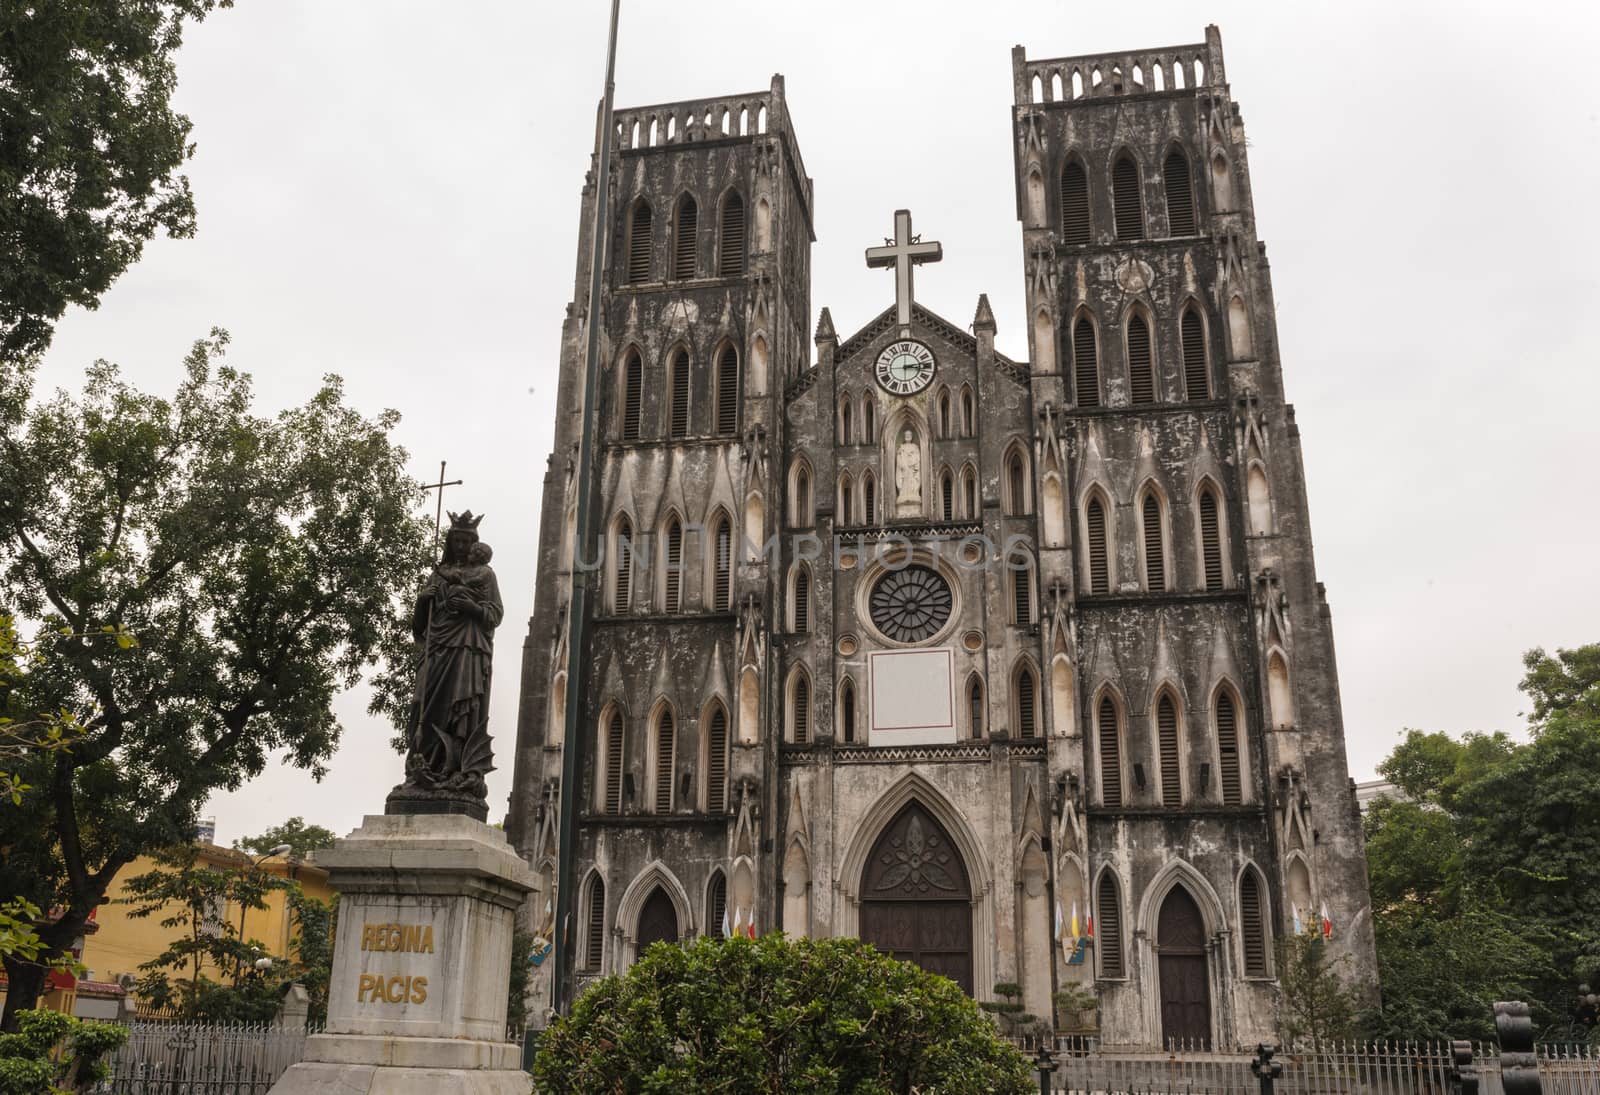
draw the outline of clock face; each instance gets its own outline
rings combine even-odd
[[[899,340],[886,347],[876,359],[875,374],[879,385],[893,395],[904,396],[920,392],[930,384],[935,372],[935,360],[931,350],[925,344],[912,340]]]

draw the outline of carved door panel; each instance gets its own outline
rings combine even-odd
[[[675,909],[667,894],[658,887],[649,896],[641,909],[636,937],[636,947],[639,952],[653,942],[662,941],[677,943],[679,935]]]
[[[942,826],[917,803],[908,804],[885,829],[868,858],[863,878],[859,936],[880,950],[953,980],[971,995],[972,991],[972,908],[968,878],[962,860]]]
[[[1209,1048],[1211,1044],[1209,982],[1203,919],[1192,898],[1182,886],[1176,886],[1164,901],[1158,918],[1158,975],[1161,997],[1162,1038],[1164,1045],[1177,1041]]]

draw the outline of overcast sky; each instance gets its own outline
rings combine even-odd
[[[946,259],[918,273],[919,301],[964,327],[981,291],[991,295],[1003,353],[1026,359],[1020,238],[1012,194],[1010,47],[1037,58],[1198,42],[1208,21],[1221,26],[1229,80],[1247,126],[1258,226],[1272,262],[1286,389],[1302,432],[1318,568],[1332,607],[1352,774],[1367,779],[1405,726],[1461,731],[1522,726],[1521,652],[1600,640],[1594,408],[1600,397],[1600,339],[1591,320],[1600,291],[1600,92],[1594,83],[1600,18],[1588,5],[1343,0],[1339,3],[823,2],[754,5],[726,0],[625,0],[616,96],[622,107],[762,89],[781,71],[816,198],[813,307],[829,306],[844,337],[893,301],[892,278],[864,268],[861,250],[892,231],[892,211],[907,206]],[[180,62],[178,104],[194,121],[198,238],[154,243],[93,312],[73,311],[61,325],[41,381],[75,388],[93,358],[112,358],[138,386],[170,394],[188,344],[216,324],[233,332],[231,362],[253,374],[264,411],[306,400],[325,371],[343,374],[352,403],[370,413],[393,406],[416,474],[431,477],[442,458],[465,482],[446,501],[482,512],[506,604],[491,722],[505,767],[491,778],[491,820],[502,816],[510,785],[519,653],[531,604],[539,490],[550,445],[560,325],[573,288],[578,206],[603,76],[606,3],[241,0],[190,34]],[[223,843],[297,814],[345,833],[381,806],[402,769],[360,694],[343,697],[344,744],[322,784],[285,765],[211,804]]]

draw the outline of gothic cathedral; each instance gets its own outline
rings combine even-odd
[[[572,948],[556,957],[578,982],[626,968],[649,942],[740,932],[858,936],[992,999],[997,982],[1018,982],[1028,1011],[1050,1017],[1055,991],[1092,991],[1105,1044],[1238,1046],[1272,1038],[1277,1000],[1275,941],[1295,931],[1321,931],[1364,980],[1375,963],[1362,838],[1345,752],[1329,611],[1315,574],[1298,430],[1283,391],[1268,260],[1256,234],[1244,131],[1214,26],[1196,45],[1039,61],[1013,50],[1015,198],[1023,251],[1029,361],[999,353],[987,296],[965,326],[916,304],[913,272],[943,255],[899,210],[865,260],[893,271],[894,303],[842,338],[824,307],[811,327],[812,190],[778,76],[764,92],[616,111],[611,177],[586,182],[577,294],[564,325],[554,449],[544,481],[535,609],[525,646],[510,837],[543,879],[529,919],[549,931],[559,795],[579,795]],[[589,234],[597,185],[610,187],[597,406],[582,406]],[[596,433],[589,553],[577,553],[575,451],[586,413]],[[567,611],[575,574],[591,591],[583,681],[568,688]],[[579,782],[560,787],[567,704],[577,704]]]

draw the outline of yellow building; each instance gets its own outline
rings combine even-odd
[[[141,857],[120,871],[108,891],[108,901],[96,910],[97,930],[85,937],[81,960],[93,981],[114,982],[126,974],[137,980],[142,974],[140,965],[159,956],[183,929],[161,927],[162,912],[135,919],[131,914],[137,906],[127,902],[127,882],[159,866],[150,857]],[[243,939],[259,941],[266,956],[281,960],[289,956],[294,930],[292,912],[285,891],[275,890],[266,894],[266,909],[243,909]],[[310,861],[287,856],[271,856],[260,859],[260,869],[273,876],[298,882],[305,894],[327,903],[334,893],[327,885],[327,872]],[[200,843],[198,865],[226,869],[247,868],[259,857],[207,843]],[[231,901],[221,915],[236,931],[241,924],[241,908]]]

